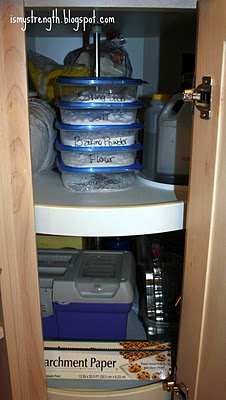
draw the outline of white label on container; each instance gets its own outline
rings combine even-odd
[[[93,153],[89,154],[90,165],[91,164],[106,164],[113,163],[113,160],[117,157],[115,156],[101,156],[94,153]]]
[[[105,113],[103,114],[98,114],[100,115],[96,114],[90,115],[88,118],[89,122],[93,122],[96,121],[94,122],[101,121],[108,121],[109,114]]]
[[[108,136],[101,138],[96,139],[94,138],[89,138],[85,139],[80,136],[75,136],[74,139],[74,146],[77,147],[84,147],[103,146],[110,146],[108,147],[115,146],[127,145],[128,139],[128,137],[122,138],[121,137],[113,139]]]
[[[95,92],[97,93],[78,93],[78,101],[95,101],[106,102],[104,101],[111,102],[123,102],[126,100],[125,96],[118,94],[110,94],[106,95],[100,92],[101,93]]]

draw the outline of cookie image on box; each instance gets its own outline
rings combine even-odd
[[[143,358],[151,356],[157,354],[157,352],[155,351],[121,351],[120,354],[123,358],[128,360],[129,362],[133,362]]]
[[[128,367],[128,371],[132,373],[136,373],[141,371],[141,369],[142,369],[140,364],[130,364]]]
[[[158,344],[158,346],[157,346],[159,350],[164,350],[168,348],[167,344]]]
[[[159,372],[155,372],[153,373],[152,374],[152,379],[155,380],[160,380],[160,373]]]
[[[158,361],[162,362],[166,360],[166,356],[163,354],[159,354],[155,356],[156,361]]]
[[[149,384],[151,381],[156,382],[167,378],[170,374],[171,360],[169,356],[167,356],[167,351],[159,353],[151,351],[151,352],[143,350],[139,351],[130,352],[129,349],[130,356],[123,363],[124,356],[124,352],[120,353],[120,357],[122,358],[122,364],[120,367],[124,373],[129,379],[133,380],[148,381]],[[135,360],[135,358],[139,358],[139,360]],[[133,356],[131,356],[132,352]]]
[[[141,371],[137,373],[137,379],[142,380],[150,380],[150,373],[145,371]]]
[[[143,341],[139,341],[133,342],[129,341],[127,342],[120,342],[119,344],[125,349],[142,349],[155,346],[157,346],[160,344],[157,342],[151,342]]]

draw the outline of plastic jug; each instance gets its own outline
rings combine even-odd
[[[183,102],[181,93],[172,96],[163,109],[159,117],[156,165],[156,175],[155,180],[159,182],[171,184],[186,185],[188,184],[189,167],[190,157],[191,128],[192,126],[192,103],[188,102],[187,103]]]
[[[166,103],[169,99],[169,95],[165,94],[153,94],[150,104],[150,106],[145,112],[144,136],[143,147],[143,156],[142,160],[143,170],[142,172],[145,177],[149,179],[154,179],[156,159],[157,134],[159,116],[163,108],[165,107]]]

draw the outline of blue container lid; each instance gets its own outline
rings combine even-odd
[[[112,125],[76,125],[66,124],[60,121],[56,120],[55,125],[57,129],[68,130],[74,131],[75,130],[86,130],[90,131],[103,130],[103,129],[108,130],[136,130],[143,129],[144,125],[140,123],[136,123],[124,125],[116,125],[118,124]]]
[[[127,77],[122,78],[116,77],[117,78],[102,77],[98,78],[88,77],[74,77],[64,76],[60,76],[56,78],[56,83],[62,85],[115,85],[141,85],[148,82],[141,80],[143,79],[137,79],[125,78]]]
[[[99,109],[105,109],[109,108],[120,109],[122,108],[127,109],[131,109],[131,108],[135,109],[144,107],[144,103],[140,101],[130,102],[123,102],[111,103],[105,102],[101,103],[95,102],[72,102],[68,101],[56,100],[55,105],[60,108],[71,108],[86,109],[90,108]]]
[[[127,166],[107,167],[75,167],[65,166],[62,161],[60,156],[59,154],[56,158],[56,165],[57,169],[61,172],[66,172],[70,173],[77,172],[86,172],[99,173],[112,172],[112,173],[116,172],[120,172],[137,171],[142,169],[143,168],[141,164],[137,162],[133,164]]]
[[[108,146],[84,147],[76,147],[62,144],[62,143],[58,137],[55,141],[55,146],[57,150],[61,151],[80,152],[103,152],[116,151],[120,152],[129,151],[136,151],[141,150],[144,148],[143,147],[140,143],[136,143],[128,146]]]

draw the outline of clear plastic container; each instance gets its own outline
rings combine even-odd
[[[175,341],[177,340],[178,332],[179,327],[177,322],[157,322],[150,319],[145,316],[143,316],[142,320],[146,331],[148,340],[160,341],[164,342],[171,341],[169,342]]]
[[[67,189],[74,192],[110,192],[122,190],[126,189],[134,184],[137,171],[143,167],[138,163],[130,166],[124,167],[91,168],[78,168],[68,167],[63,164],[59,156],[58,156],[56,160],[56,165],[61,174],[61,179],[64,186]]]
[[[60,130],[60,134],[61,142],[66,145],[77,147],[98,147],[102,146],[106,147],[121,146],[128,146],[134,144],[136,140],[139,130],[143,129],[143,125],[139,123],[135,123],[130,125],[108,125],[104,126],[92,125],[94,126],[86,125],[74,125],[64,124],[58,121],[56,123],[56,128]]]
[[[59,86],[60,97],[62,100],[76,102],[134,102],[137,98],[137,92],[138,86],[143,85],[141,84],[146,83],[140,79],[118,78],[90,78],[68,77],[62,76],[58,77],[56,81]]]
[[[155,180],[162,183],[181,185],[187,185],[188,181],[190,160],[190,147],[191,141],[192,119],[193,114],[192,113],[193,105],[189,102],[182,102],[182,93],[176,93],[168,102],[163,109],[159,117],[158,141],[157,148],[156,171]],[[177,107],[177,111],[175,111],[175,107]]]
[[[118,125],[135,123],[137,115],[137,109],[142,107],[145,105],[139,101],[128,103],[95,103],[69,102],[58,100],[55,105],[60,108],[60,111],[62,122],[67,124],[90,125],[109,125],[118,124]]]
[[[142,163],[143,165],[143,174],[146,178],[150,179],[154,179],[155,175],[156,154],[157,150],[157,137],[159,116],[166,103],[169,99],[170,96],[166,94],[159,94],[157,93],[153,95],[150,103],[150,107],[147,108],[145,112],[144,135],[144,147]]]
[[[61,143],[58,138],[55,143],[56,149],[60,151],[62,160],[64,165],[74,167],[80,168],[99,167],[106,167],[125,166],[129,165],[134,164],[136,158],[137,152],[142,149],[142,145],[138,143],[134,144],[130,146],[100,147],[79,147],[66,146]]]

